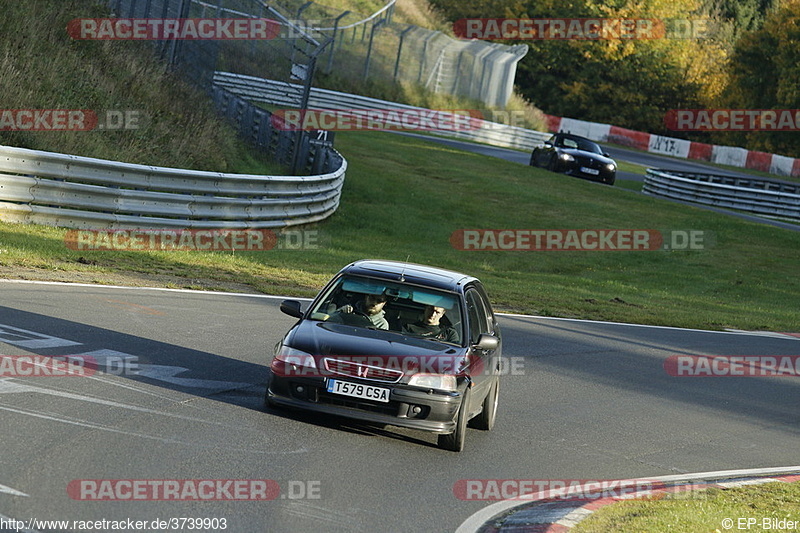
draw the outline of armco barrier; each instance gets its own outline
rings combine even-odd
[[[644,192],[654,195],[742,210],[765,215],[794,218],[800,218],[800,186],[759,178],[730,178],[706,174],[667,173],[650,169],[645,180]],[[796,160],[768,154],[769,158],[740,148],[715,146],[643,133],[607,125],[550,116],[546,116],[548,127],[555,131],[565,131],[581,134],[595,140],[624,144],[659,154],[700,159],[729,164],[769,166],[772,171],[777,167],[788,170],[796,167]],[[221,72],[215,72],[214,83],[245,99],[278,106],[296,107],[291,95],[296,91],[291,85],[281,82]],[[463,131],[435,131],[429,132],[456,138],[512,148],[530,150],[537,144],[548,138],[550,134],[485,121],[482,128]],[[422,109],[415,107],[349,94],[320,89],[312,89],[308,107],[314,109]]]
[[[575,133],[599,142],[607,142],[668,156],[706,161],[759,170],[765,170],[773,174],[787,176],[800,176],[800,160],[784,156],[749,151],[743,148],[719,146],[646,133],[610,125],[548,115],[544,115],[549,131]],[[283,82],[217,71],[214,75],[214,84],[250,101],[288,107],[296,107],[296,94],[298,86]],[[549,138],[551,133],[535,131],[488,121],[484,121],[481,128],[463,131],[432,131],[428,132],[467,141],[480,142],[503,147],[530,151],[538,144]],[[421,110],[422,108],[328,90],[312,88],[308,107],[312,109],[408,109]]]
[[[745,178],[696,173],[691,173],[659,169],[647,169],[643,191],[647,194],[725,208],[736,209],[763,215],[800,220],[800,186],[761,178]]]
[[[668,156],[705,161],[766,172],[780,176],[800,177],[800,159],[762,152],[750,151],[745,148],[713,145],[631,130],[620,127],[568,118],[545,115],[549,131],[571,133],[583,136],[598,142],[607,142]]]
[[[284,82],[224,72],[215,72],[213,84],[250,101],[295,109],[298,86]],[[422,133],[431,133],[468,141],[488,143],[493,145],[530,151],[539,143],[549,138],[551,134],[483,120],[481,127],[469,130],[454,131],[450,130],[430,130]],[[362,109],[397,110],[401,109],[427,111],[423,108],[318,88],[312,88],[308,105],[309,109],[357,110]]]
[[[347,164],[343,157],[334,173],[308,176],[271,176],[228,174],[139,165],[10,147],[0,146],[0,219],[9,222],[27,222],[78,228],[275,228],[318,221],[331,215],[338,207]]]

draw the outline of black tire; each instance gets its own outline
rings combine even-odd
[[[552,154],[551,158],[548,163],[547,167],[546,167],[549,171],[557,173],[558,171],[558,167],[557,154]]]
[[[537,154],[537,150],[536,149],[532,152],[529,164],[529,166],[538,167],[536,159]]]
[[[461,452],[464,448],[465,439],[468,422],[467,415],[471,390],[467,388],[462,398],[462,402],[459,408],[456,420],[456,428],[452,433],[439,435],[437,443],[440,448],[450,451],[457,452]]]
[[[495,423],[499,396],[499,379],[496,379],[491,389],[483,401],[482,409],[481,413],[472,420],[472,427],[482,430],[489,431],[492,429]]]

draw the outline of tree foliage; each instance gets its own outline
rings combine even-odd
[[[800,21],[797,16],[800,0],[432,0],[433,5],[451,20],[473,17],[490,18],[509,17],[532,18],[647,18],[667,21],[677,19],[706,20],[706,32],[697,38],[674,38],[643,40],[526,40],[531,50],[519,64],[516,82],[520,93],[547,113],[608,123],[651,132],[682,136],[665,129],[663,117],[671,109],[692,108],[797,106],[798,86],[800,71]],[[708,133],[694,137],[703,140],[712,140]]]
[[[800,0],[784,0],[767,14],[760,29],[745,33],[735,44],[729,67],[729,82],[720,100],[721,106],[748,109],[800,109]],[[754,149],[796,156],[800,156],[800,140],[796,131],[780,133],[758,131],[749,133],[718,135],[718,139],[747,146]]]

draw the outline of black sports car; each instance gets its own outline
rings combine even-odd
[[[530,166],[542,167],[555,172],[613,185],[615,181],[617,166],[615,161],[596,143],[583,137],[566,133],[557,133],[541,145],[535,147],[531,155]]]
[[[283,312],[299,319],[278,345],[270,367],[266,397],[268,406],[282,406],[437,433],[439,447],[453,451],[463,450],[467,424],[488,431],[494,424],[498,402],[501,349],[500,330],[483,286],[476,278],[447,270],[415,264],[386,261],[358,261],[343,268],[304,311],[298,301],[284,301],[280,307]]]

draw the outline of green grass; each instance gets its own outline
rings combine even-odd
[[[465,271],[483,279],[498,309],[544,315],[703,328],[731,328],[788,331],[798,330],[800,287],[796,273],[800,234],[563,176],[397,135],[369,132],[338,132],[335,143],[350,163],[339,210],[328,220],[315,226],[324,244],[317,250],[222,253],[156,252],[78,252],[65,249],[62,229],[9,225],[0,225],[0,267],[13,265],[52,270],[77,270],[101,280],[111,272],[122,271],[186,277],[185,286],[193,286],[199,278],[213,283],[241,282],[261,291],[291,295],[311,296],[330,276],[349,261],[367,257],[406,260]],[[589,252],[555,251],[541,252],[458,251],[448,241],[455,230],[476,228],[513,229],[614,229],[699,230],[715,234],[715,244],[705,251]]]
[[[768,522],[765,528],[764,519],[800,521],[800,484],[772,482],[761,485],[728,489],[713,488],[693,493],[689,499],[683,493],[674,498],[658,500],[640,500],[624,501],[603,507],[571,529],[571,533],[606,533],[625,532],[662,533],[666,531],[683,532],[719,532],[728,530],[771,531],[792,531],[798,528],[793,526],[773,527],[775,522]],[[755,523],[746,521],[755,518]]]
[[[632,163],[625,161],[616,160],[618,172],[627,172],[643,176],[646,174],[647,167],[645,166]],[[615,187],[640,192],[644,184],[643,181],[638,181],[622,179],[618,177],[615,183]]]
[[[155,60],[153,43],[117,40],[97,41],[74,41],[67,35],[67,21],[82,17],[106,17],[109,10],[95,0],[26,0],[6,3],[0,25],[0,72],[3,82],[0,86],[0,99],[5,109],[89,109],[103,117],[110,110],[139,112],[140,128],[127,130],[96,130],[84,132],[56,131],[0,131],[0,144],[11,146],[142,164],[222,172],[241,172],[243,168],[268,168],[271,174],[286,171],[247,147],[237,136],[233,128],[220,121],[212,103],[203,92],[187,83],[167,69],[166,64]]]
[[[184,287],[225,288],[245,285],[259,291],[309,297],[344,264],[364,256],[408,260],[461,270],[484,278],[498,309],[547,315],[692,327],[797,330],[800,287],[796,274],[799,234],[631,193],[622,187],[607,187],[400,136],[378,133],[338,132],[336,144],[350,163],[340,209],[328,220],[313,227],[321,232],[323,245],[317,250],[224,253],[71,251],[64,246],[64,229],[0,224],[0,275],[109,283],[124,273],[145,278],[146,283]],[[0,68],[5,82],[0,92],[10,108],[138,109],[147,115],[146,127],[134,131],[71,133],[1,132],[0,142],[8,145],[155,165],[218,171],[273,174],[284,171],[238,142],[232,129],[221,123],[203,94],[184,84],[151,57],[152,50],[147,43],[70,41],[64,29],[68,20],[83,16],[104,16],[103,8],[91,0],[34,0],[11,4],[1,24],[0,40],[10,52],[0,58]],[[615,229],[700,230],[715,234],[715,245],[706,251],[598,252],[465,252],[454,249],[448,241],[454,230],[475,228],[512,229]],[[420,91],[412,97],[432,107],[462,107],[457,101]],[[13,30],[25,21],[25,35]]]

